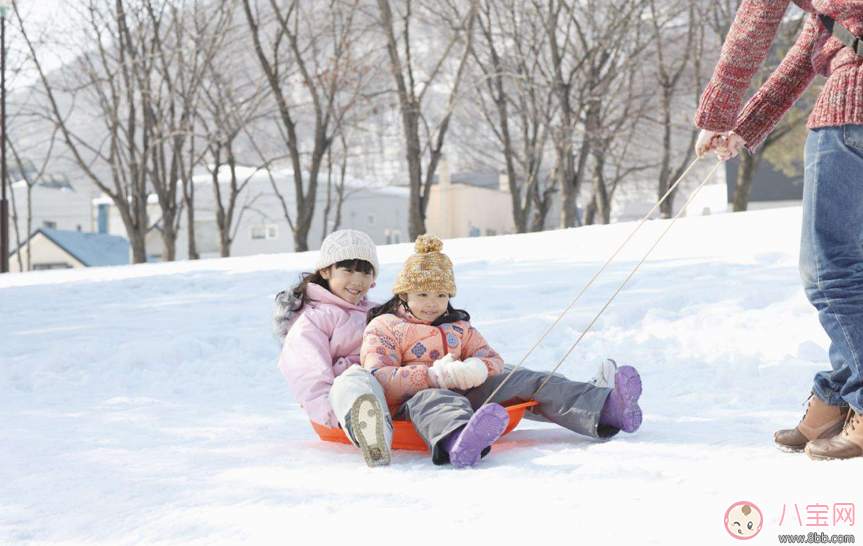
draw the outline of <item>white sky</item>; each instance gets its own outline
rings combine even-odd
[[[49,36],[54,40],[60,40],[64,42],[73,42],[75,18],[72,7],[77,0],[16,0],[19,9],[29,36],[34,42],[38,42],[41,36]],[[76,54],[79,48],[63,47],[56,47],[48,48],[42,47],[37,49],[39,57],[46,72],[56,68]],[[16,31],[7,32],[7,53],[12,56],[25,49],[25,45]],[[7,82],[11,88],[15,88],[28,85],[35,79],[35,74],[27,74]],[[8,24],[13,24],[12,20],[15,16],[10,13]],[[10,57],[10,66],[15,66],[15,61]]]

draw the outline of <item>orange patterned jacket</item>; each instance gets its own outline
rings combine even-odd
[[[429,381],[427,370],[434,362],[450,352],[457,361],[473,357],[481,358],[489,370],[489,377],[501,374],[505,366],[502,357],[490,347],[481,334],[466,320],[435,326],[428,322],[417,318],[407,310],[396,315],[390,314],[381,315],[370,322],[364,332],[360,356],[362,366],[373,374],[383,386],[391,413],[395,413],[402,403],[418,392],[433,387]]]

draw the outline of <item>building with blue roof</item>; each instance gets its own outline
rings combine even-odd
[[[27,271],[27,261],[29,256],[31,270],[61,269],[128,265],[131,261],[131,245],[125,238],[106,234],[60,230],[45,227],[41,227],[34,232],[25,243],[10,254],[10,271],[21,271],[18,255],[20,251],[22,268]]]

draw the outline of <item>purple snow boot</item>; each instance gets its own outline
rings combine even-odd
[[[473,467],[479,460],[484,452],[502,435],[509,423],[509,416],[507,411],[498,404],[490,403],[477,410],[466,425],[448,435],[442,442],[443,449],[448,452],[451,464],[456,468]]]
[[[640,426],[642,422],[642,411],[638,404],[638,400],[642,392],[642,382],[636,369],[631,366],[620,366],[614,377],[614,388],[606,400],[599,419],[600,425],[609,425],[620,429],[628,433],[635,432]]]

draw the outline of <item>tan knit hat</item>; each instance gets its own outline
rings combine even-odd
[[[418,237],[415,244],[415,253],[406,260],[392,290],[393,294],[414,293],[424,292],[428,293],[445,292],[451,297],[456,297],[456,287],[453,270],[452,263],[446,255],[440,252],[443,247],[443,242],[438,238],[432,235],[426,234]]]
[[[367,234],[354,230],[340,230],[332,233],[326,237],[322,244],[319,256],[315,266],[315,270],[321,270],[341,261],[358,259],[370,262],[374,269],[374,279],[378,276],[380,269],[375,244]]]

